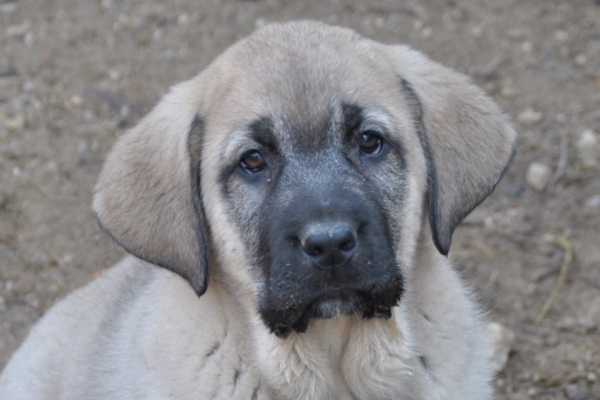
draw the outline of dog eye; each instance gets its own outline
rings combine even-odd
[[[383,140],[378,132],[372,130],[368,130],[361,133],[359,140],[360,152],[364,154],[371,155],[377,155],[381,152],[383,145]]]
[[[249,150],[244,153],[241,158],[239,164],[241,168],[245,172],[249,174],[253,174],[261,171],[266,165],[265,161],[260,153],[256,150]]]

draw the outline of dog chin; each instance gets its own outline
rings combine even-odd
[[[276,321],[272,320],[268,321],[265,319],[266,324],[277,337],[284,339],[289,336],[292,332],[302,333],[307,330],[310,322],[314,319],[329,319],[337,317],[348,316],[361,313],[363,318],[378,318],[389,319],[392,315],[391,309],[398,303],[390,304],[368,304],[359,296],[355,295],[353,296],[329,296],[317,300],[306,306],[303,311],[296,314],[295,321],[287,324],[283,322],[283,319]],[[397,299],[399,302],[399,295]]]
[[[356,306],[355,302],[339,299],[330,299],[318,302],[312,306],[312,313],[315,318],[326,319],[342,316],[347,316],[352,315],[359,311],[357,306]]]
[[[368,306],[361,302],[336,299],[333,300],[326,300],[316,303],[311,307],[311,311],[313,318],[323,319],[327,319],[344,316],[349,316],[358,313],[362,313],[363,318],[379,318],[390,319],[392,314],[391,311],[392,306],[374,305]]]

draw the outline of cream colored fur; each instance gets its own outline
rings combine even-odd
[[[0,398],[13,400],[148,399],[362,399],[484,400],[493,397],[480,312],[450,262],[438,250],[448,246],[453,227],[492,190],[510,159],[515,133],[496,105],[461,75],[444,68],[405,46],[386,46],[363,38],[350,31],[308,21],[269,26],[230,48],[198,77],[178,85],[128,134],[119,139],[102,172],[93,205],[101,224],[127,248],[168,270],[130,256],[54,306],[34,328],[0,377]],[[227,213],[227,201],[218,186],[225,152],[243,138],[234,132],[256,115],[290,112],[295,94],[279,82],[295,77],[278,76],[267,67],[290,62],[276,48],[293,36],[298,43],[294,51],[336,75],[314,77],[321,82],[335,82],[340,95],[373,102],[388,110],[402,128],[398,132],[405,147],[408,175],[406,205],[396,216],[402,240],[397,258],[403,269],[405,292],[391,319],[363,319],[358,315],[311,321],[307,331],[281,339],[268,331],[256,310],[256,295],[262,284],[248,263],[251,258],[238,228]],[[193,215],[188,138],[191,122],[198,115],[205,118],[201,163],[201,192],[204,214],[197,220]],[[414,128],[419,106],[437,170],[438,198],[427,198],[431,184],[427,160]],[[203,222],[210,228],[211,263],[204,270],[195,232]],[[406,79],[420,100],[420,105],[401,87],[399,78]],[[439,213],[429,228],[431,216],[424,204],[432,204]],[[448,239],[436,248],[432,232]],[[210,270],[208,287],[202,282]]]

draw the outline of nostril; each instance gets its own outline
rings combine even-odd
[[[323,222],[306,225],[300,235],[300,240],[304,252],[309,256],[317,259],[319,264],[337,265],[346,261],[352,256],[351,251],[357,246],[357,232],[349,223],[336,221],[331,223]]]
[[[301,240],[294,236],[291,236],[287,238],[289,244],[293,247],[295,247],[301,244]]]
[[[356,241],[354,238],[350,238],[352,239],[347,240],[342,243],[341,242],[340,249],[342,251],[348,251],[352,250],[355,246],[356,245]]]
[[[318,246],[319,245],[311,245],[307,244],[304,248],[306,253],[311,256],[317,257],[323,254],[324,253],[324,249],[323,248]]]
[[[309,255],[314,257],[318,257],[322,255],[326,250],[327,245],[327,241],[325,235],[317,232],[312,233],[307,235],[302,242],[302,246],[305,252]]]
[[[338,245],[338,249],[341,251],[350,251],[355,247],[356,243],[356,235],[355,231],[348,226],[343,227],[345,228],[337,231],[334,237]]]

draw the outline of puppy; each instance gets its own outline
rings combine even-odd
[[[490,399],[490,372],[480,314],[447,257],[455,226],[494,189],[511,159],[516,134],[497,106],[464,76],[439,65],[406,46],[390,46],[368,40],[351,31],[314,22],[271,24],[230,48],[197,77],[174,87],[136,127],[119,139],[108,156],[96,189],[93,207],[101,226],[132,255],[104,273],[102,277],[57,303],[35,327],[0,377],[0,398],[7,399]]]

